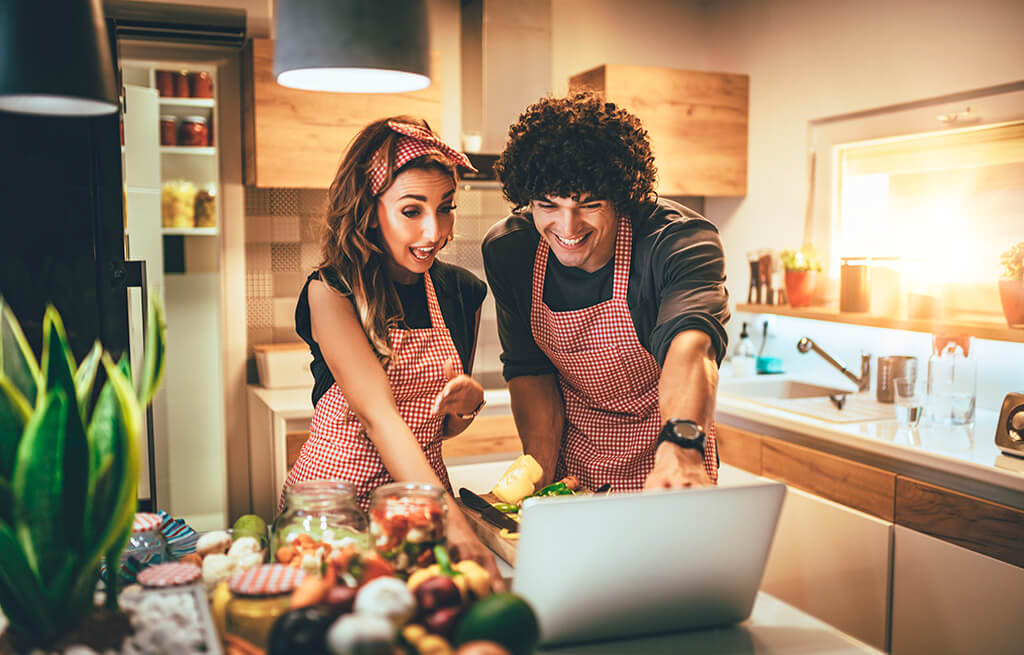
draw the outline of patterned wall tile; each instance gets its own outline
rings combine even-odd
[[[320,262],[321,258],[321,253],[319,245],[313,242],[303,241],[300,247],[300,271],[307,274],[313,270]]]
[[[327,191],[322,189],[303,189],[299,191],[299,211],[303,213],[321,214],[325,211],[327,199]]]
[[[271,262],[271,246],[268,242],[261,244],[246,244],[246,257],[247,271],[254,272],[268,272],[272,269]]]
[[[488,189],[482,191],[483,206],[482,212],[486,221],[491,225],[511,213],[512,206],[503,196],[500,189]]]
[[[273,298],[273,275],[268,271],[247,271],[246,276],[246,294],[247,298]]]
[[[271,253],[271,270],[276,273],[287,272],[300,272],[300,243],[273,243],[270,245]]]
[[[483,213],[483,192],[479,190],[459,190],[456,195],[457,212],[459,217],[464,215],[477,216]]]
[[[296,189],[275,188],[271,190],[270,198],[271,214],[278,216],[287,215],[297,215],[299,212],[299,191]]]
[[[273,325],[273,298],[254,297],[247,299],[247,326],[250,328],[271,328]]]
[[[271,227],[272,223],[272,217],[259,215],[251,215],[246,217],[245,231],[246,243],[270,243],[272,239]]]
[[[272,217],[271,226],[271,241],[275,243],[288,242],[298,242],[301,240],[300,235],[300,220],[298,215],[292,216],[276,216]]]
[[[271,214],[271,202],[270,204],[271,189],[247,186],[245,189],[245,211],[247,216],[258,215],[267,215]]]
[[[320,230],[322,222],[322,216],[319,214],[304,214],[300,216],[300,241],[305,242],[318,242]]]

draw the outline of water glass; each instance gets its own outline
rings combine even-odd
[[[924,410],[924,396],[920,389],[915,375],[914,377],[899,377],[893,379],[893,387],[898,425],[914,428],[918,426]]]

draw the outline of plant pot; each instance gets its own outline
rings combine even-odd
[[[816,286],[816,271],[810,270],[805,271],[785,271],[785,278],[786,291],[790,307],[801,307],[811,305]]]
[[[999,285],[1000,297],[1004,315],[1009,327],[1024,327],[1024,280],[1016,279],[999,279]]]

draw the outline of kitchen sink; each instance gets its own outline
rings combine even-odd
[[[725,381],[720,384],[720,390],[733,395],[762,398],[786,399],[801,398],[824,397],[831,395],[854,393],[847,389],[825,386],[789,379],[777,379],[768,378],[762,379],[735,381]]]
[[[719,386],[719,393],[762,405],[834,423],[849,423],[884,420],[895,420],[895,405],[878,403],[873,393],[867,392],[859,393],[852,389],[821,385],[788,378],[755,378],[757,379],[721,380]],[[828,396],[844,397],[841,410]]]

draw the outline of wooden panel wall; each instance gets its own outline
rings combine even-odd
[[[273,75],[273,42],[268,39],[252,39],[243,60],[243,117],[245,141],[245,184],[262,187],[325,188],[330,186],[345,148],[358,131],[371,122],[389,116],[408,114],[425,118],[436,131],[441,127],[441,88],[439,55],[431,52],[431,86],[421,91],[397,94],[346,94],[296,90],[277,85]]]

